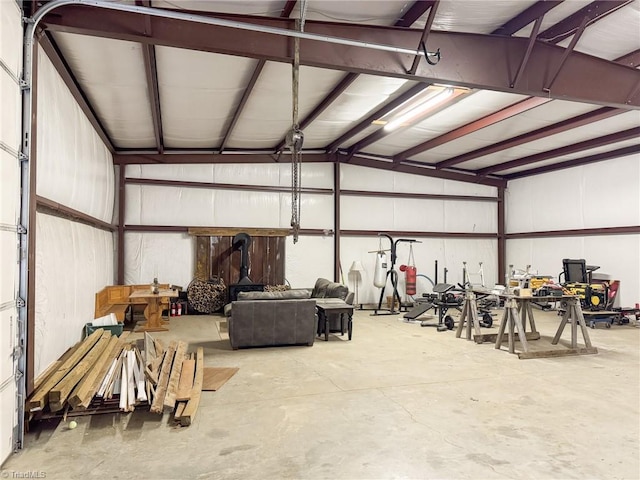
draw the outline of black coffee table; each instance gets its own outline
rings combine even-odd
[[[332,300],[329,302],[317,301],[316,305],[318,312],[318,333],[320,336],[320,326],[324,324],[324,329],[325,341],[328,341],[330,326],[329,317],[327,314],[335,313],[340,315],[341,331],[341,335],[344,335],[344,316],[347,315],[348,320],[347,324],[348,340],[352,340],[352,333],[353,327],[352,322],[352,318],[354,307],[341,300]]]

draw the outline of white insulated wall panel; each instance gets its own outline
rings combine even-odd
[[[618,296],[621,307],[633,307],[640,299],[640,240],[640,235],[630,235],[569,237],[524,239],[507,239],[507,264],[513,264],[515,269],[523,269],[528,265],[532,265],[532,270],[542,275],[551,275],[557,280],[559,274],[562,270],[562,258],[586,259],[587,264],[600,266],[598,273],[607,274],[614,280],[620,280],[620,288]]]
[[[111,222],[113,214],[114,194],[114,172],[111,155],[85,116],[44,52],[40,50],[38,57],[38,153],[37,194],[44,197],[107,222]]]
[[[483,185],[410,174],[345,164],[340,164],[341,190],[356,190],[390,192],[457,195],[490,196],[494,197],[498,194],[495,187]]]
[[[159,282],[182,286],[186,288],[194,276],[195,252],[196,237],[181,233],[149,233],[127,232],[125,236],[125,270],[124,280],[126,284],[142,284],[152,282],[154,277],[158,278]]]
[[[60,356],[64,351],[82,338],[84,325],[94,319],[95,294],[105,286],[113,284],[114,274],[114,237],[112,233],[54,216],[37,213],[36,218],[36,260],[35,333],[35,342],[34,375],[38,375]]]
[[[506,193],[506,215],[507,233],[605,227],[640,225],[640,153],[616,159],[510,181]]]
[[[295,245],[291,236],[286,238],[285,274],[285,278],[293,288],[312,288],[317,278],[322,277],[333,281],[334,263],[334,240],[333,236],[300,236],[298,241]]]
[[[125,225],[163,225],[236,227],[243,226],[257,228],[285,228],[290,225],[291,213],[291,201],[290,194],[277,192],[254,192],[250,191],[137,185],[127,185],[126,190],[127,199],[125,211]],[[301,228],[333,228],[333,196],[326,194],[302,194],[301,199]]]
[[[493,233],[497,231],[497,208],[495,202],[481,202],[423,199],[343,196],[341,200],[341,228],[349,230],[355,229],[362,230],[381,230],[444,232],[483,233]]]

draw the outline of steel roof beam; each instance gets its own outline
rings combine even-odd
[[[38,38],[41,46],[74,98],[76,102],[91,124],[98,135],[112,153],[115,152],[115,148],[106,130],[102,124],[76,79],[67,63],[63,58],[54,40],[49,37],[49,34],[45,33]]]
[[[418,166],[401,163],[396,163],[386,160],[377,160],[372,158],[355,155],[350,159],[349,164],[391,171],[444,179],[485,185],[497,187],[506,186],[506,180],[478,176],[471,172],[469,174],[442,170],[437,170],[433,168]]]
[[[492,154],[549,136],[557,134],[595,122],[606,119],[625,112],[625,110],[608,107],[604,107],[594,111],[579,115],[563,121],[529,132],[457,156],[440,162],[436,166],[436,168],[448,168],[473,159]]]
[[[300,122],[300,129],[304,130],[313,121],[323,112],[358,78],[359,74],[355,73],[348,73],[341,81],[316,107],[311,113]],[[416,1],[395,24],[395,26],[407,27],[411,25],[436,3],[440,0],[431,0],[427,1]],[[278,152],[285,146],[285,141],[283,138],[274,150]]]
[[[228,124],[222,141],[218,150],[219,154],[223,152],[230,137],[245,107],[248,100],[252,93],[256,83],[266,63],[265,59],[259,60],[245,89],[242,97],[232,117]],[[287,18],[289,17],[297,2],[297,0],[287,0],[287,1],[281,13],[281,18]]]
[[[457,139],[498,122],[509,118],[548,102],[549,99],[537,97],[530,97],[472,122],[429,140],[395,155],[393,160],[398,162],[435,147]]]
[[[515,17],[508,21],[500,27],[491,32],[492,35],[502,35],[511,36],[542,16],[562,2],[564,0],[540,0]]]
[[[421,61],[415,76],[406,73],[405,65],[409,65],[414,55],[336,43],[327,48],[322,38],[333,37],[376,45],[391,45],[398,48],[414,49],[423,32],[404,28],[308,21],[305,25],[305,33],[319,36],[319,40],[301,39],[300,65],[401,78],[431,83],[440,83],[598,104],[629,109],[640,109],[640,93],[628,98],[640,80],[640,72],[602,59],[574,52],[570,56],[550,92],[545,92],[548,65],[557,65],[565,49],[542,42],[536,42],[524,73],[527,79],[523,86],[516,89],[509,87],[515,69],[526,52],[529,39],[464,33],[433,31],[430,35],[433,45],[441,49],[443,58],[435,67]],[[238,29],[163,17],[152,17],[152,36],[145,35],[144,20],[146,15],[130,12],[66,5],[45,16],[44,27],[52,30],[185,48],[290,63],[292,54],[288,36],[278,34]],[[251,16],[218,15],[219,18],[296,33],[294,20]]]
[[[615,62],[633,68],[637,68],[640,64],[640,49],[634,51],[624,55],[616,59]]]
[[[518,159],[490,166],[476,171],[480,175],[485,175],[535,163],[561,156],[571,154],[636,138],[640,135],[640,127],[635,127],[626,130],[561,147],[548,151],[542,152]]]
[[[150,44],[142,44],[143,59],[147,81],[154,133],[156,143],[156,147],[159,153],[162,153],[164,149],[159,91],[155,50],[155,46]],[[152,2],[149,0],[136,0],[136,5],[150,7]],[[151,23],[148,17],[145,22],[149,33],[151,33]]]
[[[546,30],[539,34],[538,39],[548,41],[554,43],[558,43],[573,35],[579,30],[580,26],[586,17],[587,22],[586,25],[590,24],[604,16],[613,12],[632,2],[634,0],[597,0],[584,7],[565,19],[555,24]]]
[[[440,0],[419,0],[414,2],[408,10],[402,14],[402,17],[395,22],[395,26],[402,27],[410,27],[430,9],[435,4]]]
[[[603,152],[578,159],[574,159],[562,162],[556,164],[548,165],[531,169],[521,172],[505,175],[504,178],[511,180],[555,171],[598,162],[622,157],[633,154],[640,153],[640,145],[634,145],[607,152]]]
[[[315,107],[313,111],[304,118],[300,123],[299,127],[302,131],[309,125],[331,105],[353,82],[357,79],[359,75],[354,73],[348,73],[330,93]],[[274,150],[277,152],[281,151],[285,146],[285,139],[282,139]]]
[[[244,163],[276,163],[277,159],[276,155],[265,153],[220,154],[216,153],[175,153],[155,154],[151,153],[147,154],[143,153],[116,153],[113,157],[114,164],[126,165],[129,164],[221,164]],[[304,162],[334,162],[337,158],[335,154],[319,153],[303,153],[302,158]],[[282,154],[288,156],[287,151]]]

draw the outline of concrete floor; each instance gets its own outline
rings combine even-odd
[[[25,448],[6,462],[2,470],[3,479],[30,472],[44,473],[47,479],[126,478],[173,479],[219,478],[224,479],[357,479],[422,478],[471,479],[640,479],[640,328],[630,325],[588,329],[598,355],[522,360],[489,344],[478,345],[455,337],[454,333],[402,322],[399,316],[370,316],[371,311],[357,311],[355,316],[353,341],[332,335],[329,342],[318,340],[313,347],[284,347],[233,351],[215,326],[219,317],[187,316],[171,320],[171,331],[155,334],[160,338],[188,340],[192,350],[203,345],[207,366],[239,366],[239,372],[217,392],[204,392],[195,423],[188,428],[174,428],[168,414],[161,416],[142,411],[77,417],[79,427],[71,431],[63,421],[40,422],[25,438]],[[560,319],[555,312],[534,312],[542,338],[532,343],[535,349],[547,348]]]

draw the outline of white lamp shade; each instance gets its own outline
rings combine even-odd
[[[357,260],[358,261],[354,261],[351,266],[349,271],[352,272],[362,272],[365,270],[362,264],[362,262]]]

